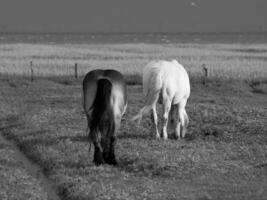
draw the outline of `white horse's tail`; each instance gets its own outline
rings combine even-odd
[[[140,110],[137,115],[135,115],[132,119],[132,121],[138,120],[139,125],[140,123],[143,115],[147,114],[153,107],[157,102],[159,97],[159,94],[161,89],[162,83],[161,76],[159,72],[159,69],[153,67],[148,75],[150,77],[146,77],[146,74],[143,80],[144,93],[145,97],[145,104]]]

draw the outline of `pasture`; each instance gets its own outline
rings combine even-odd
[[[107,199],[250,199],[266,199],[267,193],[267,129],[266,125],[267,113],[267,59],[267,46],[263,44],[120,44],[79,45],[71,44],[58,45],[32,44],[2,44],[0,48],[0,89],[1,133],[3,137],[15,144],[28,159],[42,169],[47,184],[52,184],[49,188],[38,182],[38,177],[30,173],[31,167],[16,175],[16,181],[9,181],[9,187],[0,188],[0,198],[4,199],[5,195],[13,192],[19,195],[9,199],[15,199],[27,189],[27,195],[21,195],[21,199],[60,199],[64,200]],[[186,109],[190,120],[187,137],[182,140],[157,140],[150,137],[152,124],[149,116],[145,116],[140,127],[128,120],[136,114],[143,104],[140,74],[144,65],[152,59],[171,59],[176,58],[188,70],[191,82],[191,94]],[[81,102],[81,83],[84,73],[95,68],[113,68],[122,72],[127,77],[129,101],[127,110],[118,133],[118,138],[115,150],[119,165],[115,167],[104,165],[97,168],[93,163],[93,147],[90,153],[86,132],[86,121]],[[9,164],[2,155],[0,161],[0,176],[7,174],[8,170],[20,169],[20,164]],[[212,76],[203,85],[201,64],[206,64]],[[30,69],[29,64],[32,60],[36,80],[32,83],[29,78]],[[78,62],[79,78],[73,79],[73,64]],[[1,145],[1,154],[13,155],[13,151],[7,152],[8,145]],[[44,191],[54,193],[58,196],[47,197]],[[1,178],[0,185],[6,184],[3,179]]]

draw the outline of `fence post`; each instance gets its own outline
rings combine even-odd
[[[209,71],[205,64],[202,64],[202,67],[204,71],[204,75],[206,79],[207,78],[209,77]]]
[[[203,82],[202,80],[203,85],[206,85],[207,80],[209,76],[209,71],[205,64],[202,64],[202,68],[204,72]]]
[[[30,65],[31,75],[31,82],[35,81],[34,80],[34,76],[33,65],[33,61],[30,61]]]
[[[78,65],[79,64],[75,63],[74,68],[74,75],[77,80],[78,77]]]

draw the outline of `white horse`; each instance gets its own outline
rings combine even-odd
[[[163,125],[162,130],[164,139],[168,139],[167,129],[169,114],[171,119],[169,123],[170,127],[175,129],[175,137],[178,138],[185,137],[186,129],[188,125],[189,121],[185,108],[188,99],[190,95],[190,84],[188,75],[184,67],[175,60],[170,61],[160,61],[153,61],[148,64],[144,69],[143,74],[143,92],[145,99],[145,103],[144,107],[140,110],[138,114],[131,119],[136,121],[138,118],[140,124],[143,115],[149,112],[152,110],[151,116],[156,132],[156,138],[161,138],[158,129],[158,119],[156,110],[156,106],[157,102],[163,105]]]

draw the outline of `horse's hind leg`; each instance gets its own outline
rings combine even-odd
[[[189,120],[186,112],[184,108],[183,112],[184,120],[184,126],[182,128],[182,137],[184,138],[186,133],[187,127],[189,123]]]
[[[120,112],[116,112],[114,115],[114,125],[113,129],[110,133],[109,138],[109,140],[105,147],[104,152],[104,159],[107,164],[113,165],[117,165],[117,160],[116,162],[114,147],[115,147],[116,137],[117,130],[119,129],[123,113],[124,112],[118,113]]]
[[[108,164],[113,165],[117,165],[117,161],[116,161],[114,148],[115,144],[115,140],[116,140],[114,136],[112,136],[110,140],[110,144],[107,150],[107,152],[105,152],[104,157],[105,162]]]
[[[181,133],[183,134],[181,134],[184,139],[186,133],[186,129],[188,125],[189,122],[187,114],[185,110],[185,107],[187,100],[185,99],[183,100],[179,103],[179,116],[181,124]]]
[[[155,128],[154,128],[156,132],[156,138],[160,138],[160,135],[158,129],[158,118],[156,108],[156,104],[154,104],[152,108],[151,115],[152,122]]]
[[[95,146],[94,158],[93,162],[98,166],[99,165],[104,164],[103,153],[102,152],[102,148],[98,146]]]
[[[103,150],[101,145],[99,136],[95,133],[92,133],[94,134],[91,134],[91,136],[93,143],[95,147],[94,155],[94,159],[93,162],[97,165],[104,164],[103,154]]]
[[[162,127],[163,137],[164,139],[168,139],[167,129],[168,121],[169,112],[171,107],[171,101],[167,98],[163,100],[163,129]]]

